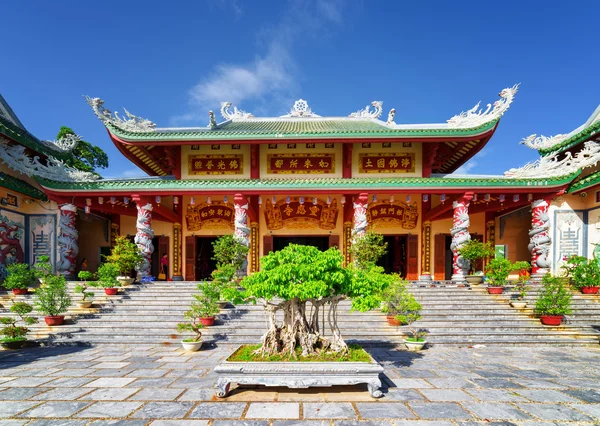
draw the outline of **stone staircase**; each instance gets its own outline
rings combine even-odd
[[[573,294],[573,312],[560,327],[543,326],[533,315],[536,293],[535,289],[528,298],[530,308],[516,309],[509,306],[510,291],[498,296],[489,295],[483,285],[474,287],[436,286],[413,284],[411,290],[423,305],[422,318],[416,325],[429,331],[428,342],[437,345],[520,345],[539,346],[548,345],[569,346],[598,345],[600,333],[600,296]],[[145,284],[137,284],[121,289],[118,296],[105,296],[103,289],[92,289],[96,295],[91,309],[71,308],[66,315],[66,325],[48,328],[41,317],[39,323],[31,327],[30,339],[49,345],[128,344],[137,345],[178,344],[182,337],[177,331],[177,323],[181,321],[196,289],[196,282],[158,282]],[[267,326],[261,305],[242,305],[222,310],[214,326],[203,329],[204,340],[220,344],[258,343]],[[340,304],[339,324],[346,340],[375,345],[400,342],[408,328],[389,326],[380,311],[350,313],[350,301]],[[8,315],[7,310],[14,301],[33,301],[33,295],[15,296],[10,293],[0,292],[0,316]],[[69,283],[71,293],[75,284]]]
[[[428,342],[438,345],[473,345],[477,344],[492,345],[520,345],[537,346],[546,345],[569,346],[597,346],[600,342],[600,296],[583,295],[574,293],[573,300],[573,315],[568,316],[560,327],[543,326],[532,312],[540,285],[534,287],[527,298],[528,307],[524,309],[514,309],[509,304],[512,292],[509,288],[502,295],[489,295],[484,285],[470,287],[458,287],[452,284],[433,286],[416,284],[411,285],[411,291],[423,306],[422,318],[415,326],[429,330]],[[401,327],[402,331],[407,331],[407,327]]]

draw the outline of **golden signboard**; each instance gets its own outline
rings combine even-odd
[[[396,202],[392,203],[388,202],[376,202],[378,203],[369,204],[367,211],[367,220],[376,227],[386,224],[395,225],[399,225],[404,229],[412,229],[416,228],[418,219],[418,208],[416,204],[409,205],[402,202]]]
[[[265,217],[267,228],[270,230],[282,229],[285,225],[286,228],[295,228],[306,229],[319,228],[329,230],[335,229],[338,215],[337,201],[333,199],[330,205],[321,200],[317,200],[316,205],[311,198],[307,198],[302,204],[299,197],[290,198],[289,204],[286,200],[281,200],[274,205],[269,202],[266,203],[265,210]]]
[[[326,174],[335,173],[335,154],[331,153],[325,153],[321,154],[315,153],[305,153],[301,154],[267,154],[267,173],[274,174]]]
[[[191,175],[222,175],[243,174],[243,155],[239,154],[199,154],[197,155],[190,155],[188,158],[188,173]]]
[[[359,162],[358,167],[360,173],[415,173],[415,153],[364,153],[359,155]]]
[[[197,231],[201,229],[232,229],[234,221],[234,207],[230,204],[224,204],[217,202],[209,204],[203,203],[196,205],[188,205],[186,214],[187,230],[190,231]]]

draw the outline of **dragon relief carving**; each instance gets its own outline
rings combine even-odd
[[[529,231],[530,241],[528,248],[532,255],[532,265],[534,273],[545,273],[551,266],[551,257],[550,252],[551,244],[549,214],[548,212],[549,204],[546,200],[535,200],[532,204],[532,229]]]
[[[57,240],[59,259],[57,263],[57,270],[62,274],[69,277],[74,277],[76,272],[76,257],[79,252],[78,241],[78,232],[76,226],[76,219],[77,207],[71,204],[67,204],[60,207],[59,227],[60,231]]]
[[[106,125],[110,124],[122,130],[137,133],[151,132],[155,131],[156,124],[149,120],[136,116],[132,114],[124,108],[124,113],[127,118],[120,118],[118,112],[113,113],[104,107],[104,101],[99,98],[92,98],[88,96],[85,96],[87,102],[91,107],[96,116]]]
[[[453,204],[454,211],[453,226],[450,232],[452,239],[451,245],[450,247],[453,254],[453,274],[456,276],[463,276],[468,275],[470,266],[469,261],[460,255],[459,250],[466,243],[472,239],[468,230],[470,223],[468,211],[469,201],[455,202]]]
[[[380,117],[382,113],[382,107],[383,101],[374,101],[369,105],[368,105],[363,109],[350,114],[349,116],[350,118],[369,119],[376,119]],[[374,107],[374,111],[371,111],[370,105]]]
[[[253,114],[247,112],[239,109],[235,106],[233,106],[233,112],[228,111],[232,106],[232,102],[221,102],[221,114],[225,120],[244,119],[254,118]]]
[[[144,205],[137,205],[137,211],[138,211],[136,223],[137,232],[134,241],[142,253],[144,258],[143,262],[137,269],[138,273],[140,277],[146,277],[151,275],[151,258],[154,248],[152,241],[154,237],[154,232],[151,226],[152,211],[153,207],[151,203]]]
[[[476,127],[497,119],[501,117],[511,105],[518,90],[520,84],[517,84],[512,87],[503,89],[499,95],[501,99],[492,104],[488,104],[485,111],[479,109],[481,102],[478,102],[472,109],[462,112],[448,120],[447,122],[450,128],[471,128]]]
[[[551,148],[561,143],[568,138],[568,134],[559,134],[549,137],[543,135],[537,136],[535,133],[521,140],[520,144],[524,145],[534,150],[545,149]]]
[[[44,140],[40,141],[48,147],[56,151],[63,152],[69,152],[73,150],[76,146],[79,141],[81,141],[81,136],[73,134],[68,134],[63,137],[57,140],[52,141]]]

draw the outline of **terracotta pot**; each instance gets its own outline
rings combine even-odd
[[[503,287],[488,287],[487,289],[489,294],[502,294],[503,292]]]
[[[588,287],[582,287],[581,290],[583,294],[597,294],[600,288],[600,287],[596,286],[592,286]]]
[[[117,295],[118,291],[118,288],[104,288],[105,294],[108,295]]]
[[[57,316],[45,316],[44,319],[47,325],[50,326],[56,326],[64,324],[64,317],[63,315],[59,315]]]
[[[396,319],[395,316],[390,316],[389,314],[386,318],[389,325],[396,326],[400,326],[401,324],[401,322]]]
[[[541,323],[545,325],[558,326],[561,324],[562,320],[563,317],[559,315],[541,315],[540,317]]]
[[[13,295],[26,295],[28,292],[28,288],[23,289],[17,288],[12,289],[12,291]]]
[[[201,318],[200,320],[202,325],[205,326],[210,326],[214,325],[215,319],[214,315],[210,317]]]

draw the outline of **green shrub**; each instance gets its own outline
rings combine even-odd
[[[570,314],[571,312],[570,306],[571,302],[572,294],[568,291],[562,278],[547,274],[542,278],[543,290],[539,293],[535,308],[535,314],[539,316],[546,315],[550,315],[561,316]]]
[[[33,307],[29,304],[24,302],[16,302],[10,307],[10,311],[16,315],[15,317],[0,317],[0,322],[3,326],[0,330],[1,342],[7,342],[24,341],[29,330],[27,326],[37,323],[37,319],[28,315],[33,311]],[[19,320],[25,324],[25,326],[18,326],[17,323]]]
[[[477,260],[493,256],[495,252],[493,247],[492,247],[491,243],[484,243],[480,241],[474,240],[470,240],[458,249],[459,254],[465,259],[469,261],[470,265],[470,271],[474,272]]]
[[[34,264],[32,268],[34,271],[35,276],[39,279],[41,283],[46,284],[46,276],[52,275],[53,269],[49,256],[44,255],[39,257],[38,261]]]
[[[220,237],[212,243],[213,247],[213,260],[216,260],[218,268],[225,265],[231,265],[235,271],[239,270],[243,266],[249,252],[249,248],[236,239],[234,235],[229,234]]]
[[[78,278],[82,281],[75,286],[74,291],[77,294],[81,294],[81,302],[85,302],[87,298],[92,298],[95,294],[86,290],[91,286],[90,282],[93,278],[93,274],[88,271],[80,271],[78,274]]]
[[[573,288],[580,290],[584,287],[592,287],[600,285],[600,262],[596,259],[590,259],[584,258],[575,264],[574,263],[571,272],[572,277],[571,284]]]
[[[65,276],[60,276],[48,275],[45,279],[45,285],[36,290],[36,294],[37,300],[35,304],[36,309],[43,314],[49,316],[56,316],[67,311],[68,308],[72,303],[71,299],[67,291]]]
[[[124,276],[128,276],[132,270],[140,266],[143,262],[144,258],[138,246],[134,243],[124,236],[118,236],[115,241],[115,245],[112,250],[110,255],[105,258],[110,263],[117,265],[119,271],[117,275],[121,274]]]
[[[26,289],[29,287],[34,285],[36,281],[36,276],[34,270],[30,269],[29,265],[24,263],[14,263],[7,266],[7,276],[3,282],[3,286],[9,290],[14,289]]]
[[[353,260],[355,266],[360,269],[368,269],[376,264],[379,259],[387,253],[387,244],[384,240],[383,235],[372,231],[367,231],[365,234],[359,237],[355,238],[351,246],[350,250]]]
[[[504,258],[493,258],[488,264],[485,269],[487,277],[490,283],[490,286],[497,287],[504,287],[507,283],[507,279],[509,275],[513,269],[512,264],[508,259]]]
[[[98,269],[97,274],[98,278],[97,285],[104,288],[115,288],[120,286],[120,284],[116,278],[118,277],[121,272],[120,267],[116,264],[108,262],[104,262]]]

